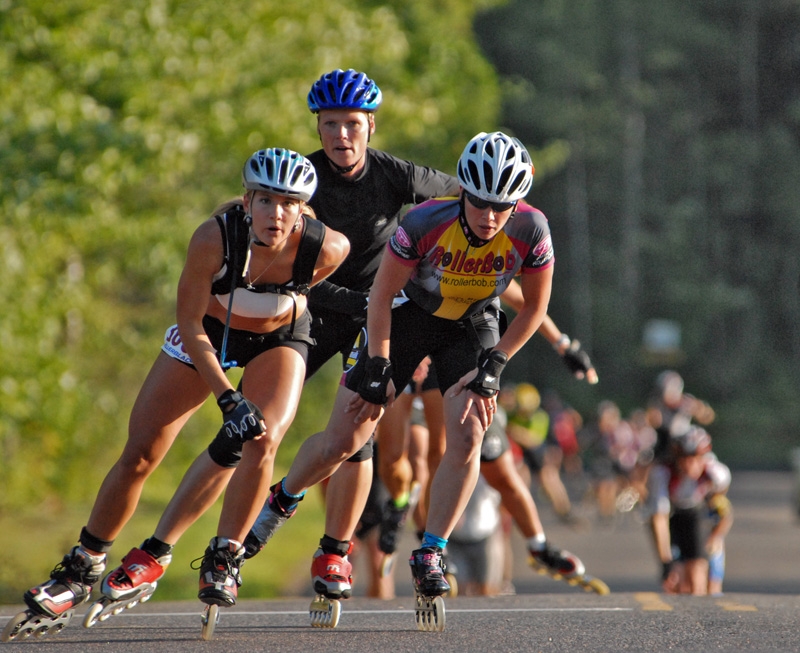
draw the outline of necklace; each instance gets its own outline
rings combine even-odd
[[[272,266],[280,257],[285,248],[285,245],[281,248],[275,256],[259,274],[254,278],[250,278],[250,263],[252,251],[252,244],[248,251],[243,273],[243,277],[248,277],[246,288],[253,291],[255,284]]]

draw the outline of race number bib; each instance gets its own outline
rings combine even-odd
[[[164,343],[161,349],[169,356],[179,361],[189,365],[194,365],[188,354],[184,350],[178,329],[177,324],[170,327],[166,330]]]

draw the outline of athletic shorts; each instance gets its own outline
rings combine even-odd
[[[391,340],[390,357],[393,367],[392,379],[396,388],[404,388],[410,382],[417,367],[426,355],[431,357],[442,394],[467,373],[476,368],[479,353],[496,345],[500,338],[504,317],[500,309],[491,305],[472,318],[461,320],[450,320],[431,315],[423,310],[411,300],[392,310]],[[355,392],[362,378],[365,357],[362,350],[355,355],[355,365],[344,374],[344,385]]]
[[[671,545],[680,553],[674,558],[681,561],[706,558],[704,543],[704,530],[703,525],[704,506],[695,508],[683,509],[676,509],[670,517],[669,522]]]
[[[235,361],[237,367],[244,367],[259,354],[279,346],[287,347],[296,351],[306,360],[308,355],[309,346],[313,342],[310,337],[310,329],[311,319],[309,313],[306,311],[296,319],[293,332],[290,336],[290,325],[283,326],[271,332],[262,334],[229,328],[225,359],[228,363]],[[162,350],[170,357],[194,368],[192,360],[183,348],[177,325],[173,325],[165,332],[165,340]],[[203,326],[213,347],[219,352],[222,348],[225,326],[221,321],[206,314],[203,319]]]

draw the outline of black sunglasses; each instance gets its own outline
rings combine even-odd
[[[515,207],[516,202],[491,202],[478,197],[465,190],[464,193],[469,202],[477,209],[483,210],[490,206],[495,213],[503,212]]]

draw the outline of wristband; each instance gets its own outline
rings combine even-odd
[[[221,394],[217,400],[217,404],[223,414],[232,411],[243,399],[243,395],[239,392],[229,389]]]
[[[387,404],[387,392],[388,384],[391,379],[393,369],[391,361],[386,358],[375,356],[377,357],[368,357],[364,366],[364,372],[358,386],[357,393],[365,400],[370,403],[381,405]]]
[[[559,339],[552,345],[554,350],[558,352],[563,348],[565,349],[569,347],[571,343],[570,337],[566,334],[562,333]]]
[[[499,392],[500,386],[500,376],[506,365],[508,360],[507,354],[499,350],[483,350],[479,357],[477,366],[478,370],[476,377],[465,386],[467,389],[487,398],[493,397]]]

